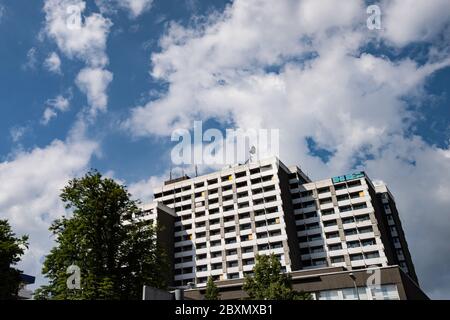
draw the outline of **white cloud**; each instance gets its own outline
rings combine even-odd
[[[151,9],[154,0],[95,0],[96,5],[100,8],[100,11],[106,14],[110,14],[116,12],[118,8],[123,9],[128,11],[131,18],[134,19],[136,18],[145,12]]]
[[[78,58],[84,61],[89,65],[95,67],[104,67],[108,62],[108,58],[105,52],[107,39],[112,23],[110,20],[97,13],[85,16],[78,28],[74,22],[76,19],[70,8],[77,8],[81,14],[85,11],[86,7],[85,1],[77,0],[46,0],[44,7],[46,17],[45,30],[48,36],[56,42],[60,50],[70,58]]]
[[[68,111],[70,106],[71,93],[69,90],[69,97],[65,97],[59,94],[56,98],[47,100],[46,102],[46,106],[41,122],[42,124],[47,125],[51,119],[57,116],[57,112],[64,112]]]
[[[119,6],[120,6],[129,10],[130,14],[133,18],[135,18],[140,15],[144,12],[150,9],[153,3],[153,0],[123,0],[118,2]]]
[[[90,114],[94,116],[100,111],[106,110],[108,97],[106,93],[107,88],[113,77],[112,73],[104,69],[108,63],[108,58],[106,52],[106,45],[107,39],[112,23],[111,21],[100,14],[94,13],[88,16],[82,16],[81,21],[77,22],[78,13],[83,14],[86,8],[86,2],[81,0],[46,0],[44,7],[46,18],[45,30],[48,36],[56,41],[59,48],[64,54],[70,58],[77,58],[83,60],[87,65],[78,75],[76,79],[77,86],[86,94],[90,107]],[[47,111],[47,115],[51,118],[53,115],[51,111]]]
[[[422,65],[408,58],[393,61],[386,57],[375,56],[362,50],[369,41],[378,41],[372,32],[365,27],[366,14],[364,1],[348,1],[336,5],[334,1],[284,1],[236,0],[221,14],[213,13],[206,23],[187,28],[172,23],[166,35],[160,40],[161,52],[152,55],[152,76],[169,84],[167,94],[133,110],[132,115],[125,125],[135,136],[168,135],[176,128],[192,128],[194,120],[211,118],[243,128],[280,128],[281,157],[287,164],[298,163],[317,179],[347,172],[357,164],[373,158],[367,165],[368,171],[373,178],[382,179],[392,185],[393,193],[399,193],[398,202],[407,231],[407,235],[423,286],[431,293],[450,295],[450,286],[446,285],[450,273],[443,271],[434,274],[434,259],[440,259],[443,266],[447,265],[446,257],[435,257],[435,253],[424,249],[438,241],[444,244],[450,242],[450,237],[443,227],[432,228],[441,220],[446,227],[449,219],[446,196],[437,197],[428,211],[436,214],[423,232],[436,233],[431,237],[415,238],[415,231],[423,226],[417,217],[422,215],[423,199],[416,194],[419,190],[406,176],[420,178],[431,167],[440,168],[440,178],[435,170],[426,180],[431,184],[421,192],[445,195],[450,188],[450,172],[447,167],[449,151],[425,145],[419,137],[403,138],[409,133],[417,115],[405,101],[405,97],[420,101],[423,97],[425,83],[430,75],[450,65],[450,59],[445,50]],[[325,164],[317,157],[311,155],[306,142],[307,137],[312,137],[318,146],[334,153],[329,162]],[[391,38],[398,42],[428,39],[416,34],[397,38],[380,30],[380,38]],[[419,31],[433,23],[430,16],[427,20],[419,20],[412,30]],[[446,3],[436,1],[433,11],[448,12]],[[421,164],[413,168],[404,164],[409,156]],[[445,26],[437,24],[433,32],[439,32]],[[411,6],[420,12],[422,6]],[[436,185],[430,183],[435,179],[440,182]]]
[[[153,199],[153,191],[156,187],[160,187],[165,181],[164,175],[160,176],[154,176],[147,178],[149,179],[139,181],[132,184],[128,187],[128,190],[134,199],[138,199],[144,203],[150,203]]]
[[[16,143],[20,141],[29,129],[29,127],[27,126],[16,126],[10,129],[10,135],[13,142]]]
[[[81,70],[76,79],[76,83],[80,90],[86,94],[89,103],[91,107],[91,114],[94,115],[99,111],[105,111],[107,106],[108,101],[108,97],[106,93],[107,88],[109,84],[113,79],[112,73],[106,70],[100,69],[90,68],[86,68]]]
[[[44,65],[49,71],[57,74],[61,74],[61,60],[57,53],[56,52],[52,52],[47,58],[44,63]]]
[[[426,1],[404,0],[386,0],[381,3],[382,13],[382,25],[385,30],[384,37],[396,45],[400,46],[404,46],[409,43],[419,41],[432,41],[438,34],[447,33],[450,31],[449,21],[450,3],[448,0],[432,0]]]
[[[36,55],[37,49],[34,47],[33,47],[29,49],[26,56],[26,63],[21,67],[25,70],[33,70],[36,68],[37,60]]]
[[[65,209],[59,198],[60,191],[67,181],[85,171],[91,157],[97,146],[95,142],[84,140],[74,140],[70,138],[64,142],[57,139],[44,148],[35,148],[26,152],[22,151],[12,157],[10,161],[0,163],[0,179],[2,183],[0,187],[0,217],[8,219],[17,235],[28,234],[30,238],[30,246],[19,266],[26,273],[38,276],[37,285],[42,284],[44,280],[40,277],[42,257],[49,252],[53,243],[48,227],[53,220],[65,214]]]

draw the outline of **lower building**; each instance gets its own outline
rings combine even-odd
[[[415,281],[410,278],[399,266],[384,267],[355,270],[348,270],[343,267],[330,267],[307,270],[295,271],[291,273],[293,289],[299,292],[309,292],[314,300],[427,300],[428,298]],[[242,289],[244,279],[237,279],[235,280],[216,281],[216,284],[220,291],[220,299],[225,300],[244,299],[248,297],[246,293]],[[204,299],[205,288],[192,288],[184,291],[184,297],[187,299],[200,300]],[[378,281],[374,280],[378,277]]]

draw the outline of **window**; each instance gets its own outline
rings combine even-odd
[[[235,249],[229,249],[231,250],[227,250],[226,253],[227,257],[229,255],[235,255],[237,254],[237,250]]]
[[[319,223],[310,223],[312,224],[307,224],[306,227],[307,230],[311,230],[318,229],[320,228]]]
[[[246,192],[241,192],[237,194],[237,197],[238,199],[243,198],[248,196],[248,192],[244,191]]]
[[[230,268],[234,267],[238,267],[238,261],[229,261],[227,264],[228,267]]]
[[[225,201],[223,202],[233,200],[233,194],[225,196],[222,197],[222,201]]]
[[[237,172],[235,173],[235,177],[238,178],[246,176],[246,171],[240,171],[242,172]]]
[[[242,249],[242,253],[249,253],[253,252],[253,246],[248,246],[250,247],[243,247]]]
[[[331,259],[331,263],[340,263],[345,262],[345,260],[343,256],[339,256],[335,257],[332,257]]]
[[[210,220],[210,225],[214,225],[220,223],[220,219],[212,219],[214,220]]]
[[[273,237],[281,235],[281,230],[274,230],[269,232],[270,237]]]
[[[309,190],[305,191],[300,192],[300,196],[303,197],[308,197],[313,195],[313,191]]]
[[[323,187],[325,188],[320,188],[317,190],[319,194],[325,193],[330,191],[330,188],[328,187]]]
[[[352,254],[354,255],[350,255],[350,260],[353,261],[362,260],[364,258],[363,255],[364,254]]]
[[[211,267],[212,270],[217,270],[222,268],[222,263],[214,263],[216,264],[212,264]]]
[[[322,239],[322,236],[319,234],[314,234],[316,235],[311,235],[307,237],[308,242],[309,241],[313,241],[320,240]]]
[[[366,240],[361,240],[361,242],[362,246],[366,246],[375,245],[376,243],[375,239],[364,239]]]
[[[362,216],[357,216],[355,217],[356,221],[357,222],[361,222],[365,221],[370,220],[370,216],[368,215],[360,215]]]
[[[223,192],[227,191],[232,190],[232,185],[228,185],[226,186],[222,186],[222,190]]]
[[[197,266],[197,271],[200,272],[207,271],[207,265],[199,265],[201,266]]]
[[[337,196],[337,200],[340,201],[349,199],[349,198],[348,194],[342,194],[344,195],[339,195]]]
[[[333,214],[335,213],[334,208],[329,209],[321,210],[322,215],[328,215]]]
[[[342,190],[347,188],[346,184],[344,183],[340,184],[338,184],[334,185],[335,190]]]
[[[332,198],[322,198],[324,199],[320,199],[320,203],[321,205],[330,203],[332,202]]]
[[[347,218],[343,218],[342,221],[343,224],[346,224],[355,222],[355,221],[354,217],[345,217]]]
[[[347,183],[348,187],[349,188],[357,186],[360,186],[362,184],[361,181],[362,180],[354,180],[356,181],[351,181]]]
[[[340,244],[335,244],[329,245],[329,250],[332,251],[340,250],[342,249],[342,245],[339,243]]]
[[[197,283],[199,284],[208,282],[207,281],[207,277],[199,277],[201,278],[197,278]]]
[[[328,239],[335,238],[339,237],[339,232],[328,232],[330,233],[326,233],[326,238]]]
[[[374,252],[365,253],[365,258],[367,259],[371,259],[380,257],[379,253],[378,251],[374,251]]]
[[[221,240],[217,240],[213,241],[210,241],[210,246],[212,247],[216,246],[220,246],[221,244]]]
[[[358,228],[358,232],[362,234],[364,233],[368,233],[373,231],[373,228],[371,226],[367,226],[369,227]]]
[[[347,236],[352,235],[356,235],[357,233],[357,229],[355,228],[351,228],[353,229],[346,229],[344,230],[344,234]]]
[[[235,226],[232,226],[224,228],[224,232],[227,233],[234,232],[235,230]]]
[[[355,248],[360,247],[360,245],[359,241],[351,241],[347,242],[347,247],[350,248]]]
[[[355,204],[353,205],[353,209],[356,210],[367,208],[367,204],[365,203],[358,203],[360,204]]]
[[[231,244],[236,243],[236,239],[235,237],[233,238],[229,238],[225,239],[225,244]]]
[[[241,229],[239,230],[246,230],[251,229],[251,224],[249,223],[245,224],[241,224],[239,228]]]
[[[312,264],[315,266],[320,266],[325,265],[327,264],[326,259],[316,259],[312,261]]]
[[[249,202],[245,202],[243,203],[238,203],[238,208],[240,209],[244,208],[249,207]]]
[[[340,208],[339,206],[339,211],[342,212],[347,212],[352,210],[351,206],[341,206]]]
[[[317,246],[315,247],[311,247],[311,253],[319,253],[324,252],[324,250],[323,246]]]
[[[315,202],[313,201],[306,201],[308,202],[304,202],[302,205],[303,208],[315,207]]]
[[[228,274],[228,279],[238,279],[239,277],[239,273],[232,273]]]
[[[235,217],[233,216],[227,216],[229,217],[224,217],[224,221],[225,223],[228,222],[236,220],[235,219]]]
[[[317,217],[317,213],[315,212],[307,212],[309,213],[305,213],[304,216],[306,219]]]

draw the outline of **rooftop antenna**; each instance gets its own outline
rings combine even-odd
[[[172,180],[172,164],[171,162],[170,167],[169,180]]]
[[[198,168],[196,163],[195,166],[195,176],[198,177]]]

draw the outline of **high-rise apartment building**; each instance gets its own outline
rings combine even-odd
[[[204,287],[209,276],[218,281],[237,281],[252,273],[256,255],[273,253],[278,257],[285,272],[304,271],[328,268],[357,271],[369,268],[384,268],[398,264],[411,281],[417,285],[417,278],[393,197],[385,185],[381,184],[374,185],[364,172],[360,172],[313,182],[298,166],[288,168],[276,157],[268,159],[230,167],[202,176],[190,178],[186,176],[168,181],[153,192],[159,210],[165,210],[174,216],[173,237],[173,253],[174,287]]]

